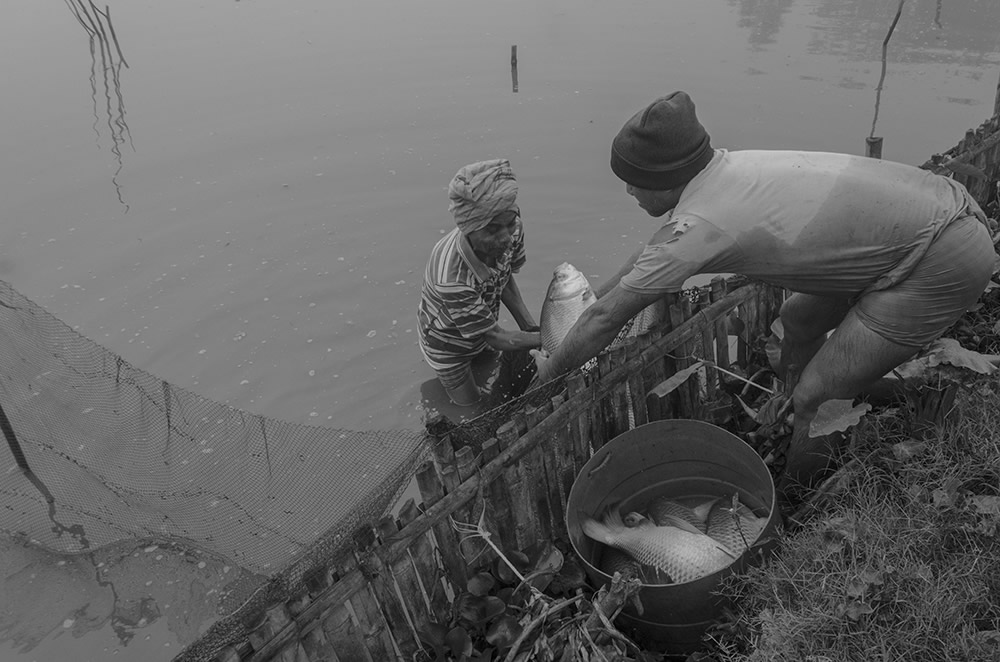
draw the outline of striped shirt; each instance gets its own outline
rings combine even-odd
[[[495,267],[486,266],[476,255],[464,235],[457,227],[440,240],[432,250],[425,272],[420,303],[417,310],[420,346],[429,364],[435,369],[469,361],[486,348],[485,334],[498,322],[502,293],[513,273],[517,273],[525,261],[523,225],[519,219],[514,230],[511,247],[498,259]]]

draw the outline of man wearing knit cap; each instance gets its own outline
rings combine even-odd
[[[794,429],[778,491],[786,508],[829,468],[840,438],[811,437],[808,430],[820,404],[831,399],[850,399],[938,337],[977,301],[995,268],[996,257],[983,213],[964,187],[952,180],[912,166],[851,155],[813,152],[713,149],[688,94],[677,92],[657,99],[626,122],[612,143],[611,169],[650,216],[667,218],[645,248],[597,291],[601,298],[588,309],[551,357],[535,351],[539,381],[545,381],[583,364],[606,347],[626,321],[665,293],[678,292],[689,277],[704,273],[739,273],[792,291],[779,313],[785,331],[778,372],[792,391]]]
[[[466,165],[456,173],[449,186],[450,209],[458,226],[436,244],[427,263],[418,311],[419,345],[424,356],[455,405],[474,405],[481,395],[471,369],[472,360],[490,348],[507,352],[540,347],[541,343],[537,325],[523,300],[513,275],[525,262],[524,236],[517,200],[518,187],[508,159],[495,159]],[[502,301],[518,325],[518,330],[505,329],[498,324],[499,310]]]

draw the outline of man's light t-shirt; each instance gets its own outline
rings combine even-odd
[[[643,293],[678,292],[689,277],[702,273],[738,273],[798,292],[837,297],[855,297],[867,291],[887,288],[906,277],[942,230],[954,220],[972,213],[985,218],[965,189],[949,179],[912,166],[863,157],[832,153],[789,151],[729,151],[719,149],[708,166],[687,185],[670,219],[657,233],[620,284],[626,290]]]

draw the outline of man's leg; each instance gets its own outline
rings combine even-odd
[[[799,293],[790,296],[781,306],[780,317],[784,331],[784,336],[781,343],[780,376],[792,389],[798,376],[825,342],[827,333],[841,323],[850,308],[846,299],[837,299]]]
[[[480,393],[469,362],[459,365],[437,370],[438,378],[452,402],[460,406],[472,406],[480,400]]]
[[[828,468],[833,453],[837,450],[838,440],[830,437],[809,437],[809,428],[821,403],[833,399],[851,399],[867,386],[913,356],[920,348],[901,345],[885,339],[864,325],[855,311],[851,310],[829,338],[806,365],[793,392],[794,410],[794,432],[788,452],[785,471],[778,484],[779,493],[784,493],[802,486],[810,487],[821,472]]]

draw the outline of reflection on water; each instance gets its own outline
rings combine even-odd
[[[739,27],[749,29],[748,42],[752,48],[757,49],[775,42],[776,38],[782,27],[784,15],[792,8],[795,0],[729,0],[730,4],[737,5],[739,10]]]
[[[120,74],[122,67],[128,68],[112,23],[110,7],[106,6],[103,12],[90,0],[85,4],[83,0],[63,0],[88,35],[91,61],[90,84],[91,88],[94,120],[93,128],[99,143],[101,136],[100,126],[102,122],[107,125],[111,141],[111,151],[116,160],[117,168],[111,177],[118,199],[128,212],[129,206],[125,203],[118,178],[123,168],[121,146],[127,141],[134,151],[131,135],[125,119],[126,111],[121,89]]]
[[[875,107],[870,138],[874,139],[881,99],[881,95],[883,88],[887,69],[888,49],[889,42],[901,15],[904,5],[905,0],[899,0],[899,5],[890,25],[882,46],[881,72],[876,91]],[[882,156],[880,150],[877,154],[873,153],[872,156],[879,158]]]
[[[893,33],[891,45],[892,60],[904,63],[945,63],[969,67],[997,66],[998,18],[995,0],[920,0],[904,4],[898,26]],[[810,47],[811,52],[833,54],[855,60],[876,60],[888,27],[897,9],[897,0],[858,1],[818,0],[815,11],[817,18],[823,19],[822,27],[814,32]]]
[[[69,661],[105,660],[137,647],[144,653],[127,659],[167,660],[216,621],[218,605],[237,584],[248,580],[240,570],[217,559],[173,545],[150,544],[129,552],[107,549],[89,554],[66,556],[44,552],[20,542],[0,537],[0,573],[3,577],[0,598],[0,659],[7,660],[16,653],[26,660]],[[85,637],[92,643],[81,649],[80,640]]]
[[[613,272],[654,229],[607,169],[607,149],[622,121],[647,101],[673,89],[688,89],[718,146],[860,151],[877,101],[889,158],[915,164],[948,147],[990,112],[1000,60],[1000,13],[995,0],[909,0],[892,35],[882,98],[876,98],[881,48],[898,0],[638,0],[625,11],[618,3],[459,3],[455,0],[284,3],[177,0],[100,7],[89,1],[10,0],[4,18],[13,28],[0,45],[5,84],[0,179],[4,184],[0,275],[75,328],[158,377],[238,408],[286,420],[360,429],[419,426],[421,386],[434,378],[416,348],[413,314],[428,250],[450,224],[444,186],[460,164],[503,154],[515,162],[528,221],[529,261],[518,278],[527,303],[537,312],[555,265],[568,260],[599,280]],[[239,570],[183,549],[148,543],[132,551],[61,557],[0,539],[0,659],[41,660],[166,659],[204,630]],[[81,26],[90,43],[90,81],[80,71]],[[128,123],[121,75],[128,70]],[[129,124],[143,137],[136,153]],[[93,134],[105,156],[95,160]]]

